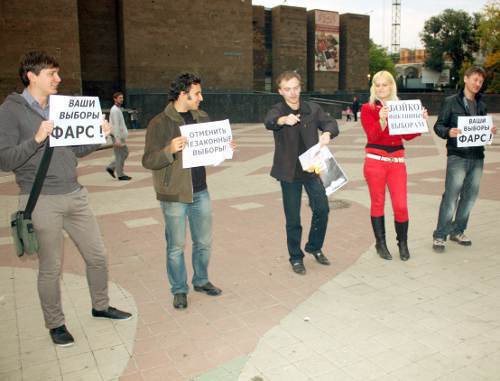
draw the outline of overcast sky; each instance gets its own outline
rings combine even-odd
[[[252,0],[252,5],[262,5],[269,8],[279,5],[301,6],[309,9],[318,9],[336,11],[340,13],[353,13],[366,14],[370,16],[370,37],[378,44],[389,47],[391,43],[392,0],[275,0]],[[424,22],[429,18],[440,13],[446,8],[461,9],[471,14],[482,10],[488,0],[401,0],[401,23],[400,44],[402,48],[413,48],[423,47],[418,34],[423,30]]]

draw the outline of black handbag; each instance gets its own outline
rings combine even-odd
[[[17,211],[11,215],[11,232],[16,250],[17,256],[20,257],[26,254],[31,255],[38,252],[39,246],[35,231],[31,217],[43,185],[53,152],[53,147],[49,147],[49,140],[47,139],[44,152],[38,168],[36,176],[24,211]]]

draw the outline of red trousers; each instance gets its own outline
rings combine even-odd
[[[370,212],[372,217],[379,217],[384,215],[385,195],[387,186],[390,192],[395,221],[400,222],[404,222],[408,221],[407,194],[407,173],[405,163],[395,163],[382,161],[369,158],[365,158],[364,167],[364,176],[368,185],[371,201],[371,207]]]

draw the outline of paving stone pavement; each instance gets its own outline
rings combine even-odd
[[[369,218],[369,197],[362,173],[364,136],[359,123],[342,121],[340,136],[329,146],[349,176],[349,184],[331,197],[331,214],[324,248],[333,266],[320,266],[310,257],[306,257],[307,276],[297,276],[291,271],[287,258],[281,196],[278,183],[268,176],[273,154],[272,135],[259,124],[233,124],[238,149],[233,160],[208,170],[208,182],[213,202],[214,224],[213,251],[210,267],[210,280],[225,291],[217,298],[190,292],[188,310],[174,310],[165,271],[165,245],[162,214],[155,198],[150,173],[140,166],[145,131],[131,130],[129,142],[130,153],[125,172],[134,178],[129,182],[116,181],[103,171],[111,156],[111,150],[98,151],[80,161],[79,172],[81,182],[88,188],[91,205],[98,219],[109,255],[111,304],[134,312],[134,320],[115,323],[90,319],[90,304],[83,263],[70,239],[66,236],[64,246],[63,303],[69,330],[75,335],[76,345],[70,348],[54,348],[43,324],[36,289],[36,258],[16,258],[8,230],[8,216],[17,206],[17,188],[12,175],[0,172],[0,339],[3,343],[0,353],[0,380],[194,380],[198,381],[355,380],[500,380],[500,258],[496,242],[499,211],[500,144],[488,147],[479,199],[474,207],[467,232],[474,242],[469,249],[450,242],[442,255],[433,254],[431,240],[444,183],[445,154],[444,141],[429,133],[407,144],[410,221],[410,261],[383,261],[376,256]],[[388,221],[388,247],[396,254],[395,233]],[[303,208],[304,231],[308,230],[310,214],[305,201]],[[495,125],[499,125],[500,115],[494,115]],[[393,213],[388,205],[387,221]]]

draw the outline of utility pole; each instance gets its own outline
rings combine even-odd
[[[392,0],[392,28],[391,49],[391,53],[394,54],[399,53],[400,49],[400,38],[401,16],[401,0]]]

